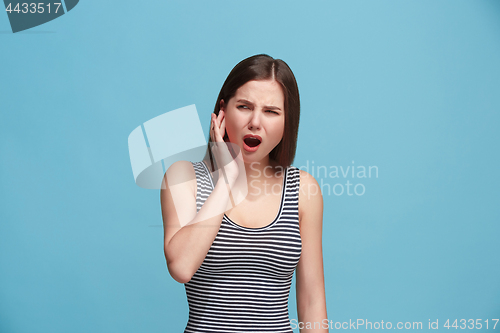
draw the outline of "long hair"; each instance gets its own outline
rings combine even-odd
[[[295,156],[298,132],[300,113],[300,101],[298,88],[294,74],[289,67],[283,60],[275,59],[268,55],[264,54],[258,54],[245,59],[238,63],[231,71],[225,81],[221,89],[214,108],[214,113],[218,116],[220,108],[220,103],[222,99],[227,103],[236,93],[237,89],[249,81],[254,80],[274,80],[280,84],[284,94],[284,105],[285,109],[284,116],[284,130],[283,137],[279,144],[269,153],[269,158],[275,161],[284,168],[290,166],[293,162]],[[207,152],[212,162],[213,160],[210,149],[211,139],[209,136],[209,142],[207,148]],[[222,140],[230,142],[226,132]]]

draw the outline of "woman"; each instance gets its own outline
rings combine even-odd
[[[292,332],[288,311],[288,298],[293,273],[296,269],[296,290],[299,327],[310,327],[315,329],[301,331],[318,332],[328,331],[321,324],[327,319],[321,243],[323,203],[318,183],[311,175],[290,165],[294,159],[298,129],[300,106],[298,89],[293,73],[284,61],[265,55],[256,55],[242,61],[233,68],[222,87],[212,114],[209,145],[203,162],[178,161],[166,171],[161,193],[162,212],[164,224],[164,250],[169,272],[176,281],[185,284],[189,307],[189,319],[185,332]],[[245,198],[233,202],[238,193],[246,193]]]

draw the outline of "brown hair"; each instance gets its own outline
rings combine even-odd
[[[293,73],[287,64],[282,60],[273,58],[265,54],[258,54],[245,59],[238,63],[231,71],[225,81],[220,91],[219,95],[215,104],[214,113],[218,115],[220,108],[220,103],[222,99],[226,104],[236,93],[237,89],[249,81],[254,80],[269,80],[273,79],[281,85],[284,95],[285,116],[283,137],[279,144],[269,153],[269,158],[276,161],[279,165],[285,168],[292,164],[295,156],[300,114],[300,103],[298,87]],[[210,136],[207,150],[211,157],[210,147],[211,139]],[[228,142],[229,140],[226,132],[224,136],[224,141]]]

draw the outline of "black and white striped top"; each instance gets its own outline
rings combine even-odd
[[[258,228],[250,228],[238,225],[224,215],[219,231],[202,264],[189,282],[185,286],[189,309],[189,319],[184,332],[283,332],[292,333],[288,311],[288,299],[293,274],[301,254],[301,242],[298,213],[298,194],[300,177],[298,168],[289,165],[285,172],[279,211],[273,222],[266,226]],[[197,210],[200,209],[214,187],[211,175],[204,162],[193,162],[197,183]]]

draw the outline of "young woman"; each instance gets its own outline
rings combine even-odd
[[[327,318],[322,255],[322,225],[323,203],[321,192],[315,179],[306,172],[291,166],[295,155],[300,110],[299,93],[294,75],[286,63],[266,55],[256,55],[241,61],[229,74],[220,91],[211,120],[209,144],[205,158],[200,162],[178,161],[166,171],[161,192],[162,213],[164,224],[164,250],[169,272],[175,280],[185,285],[189,308],[189,318],[185,332],[292,332],[288,310],[288,298],[293,274],[296,270],[296,284],[298,327],[311,327],[300,332],[327,332],[323,324]],[[238,192],[246,195],[236,200]]]

